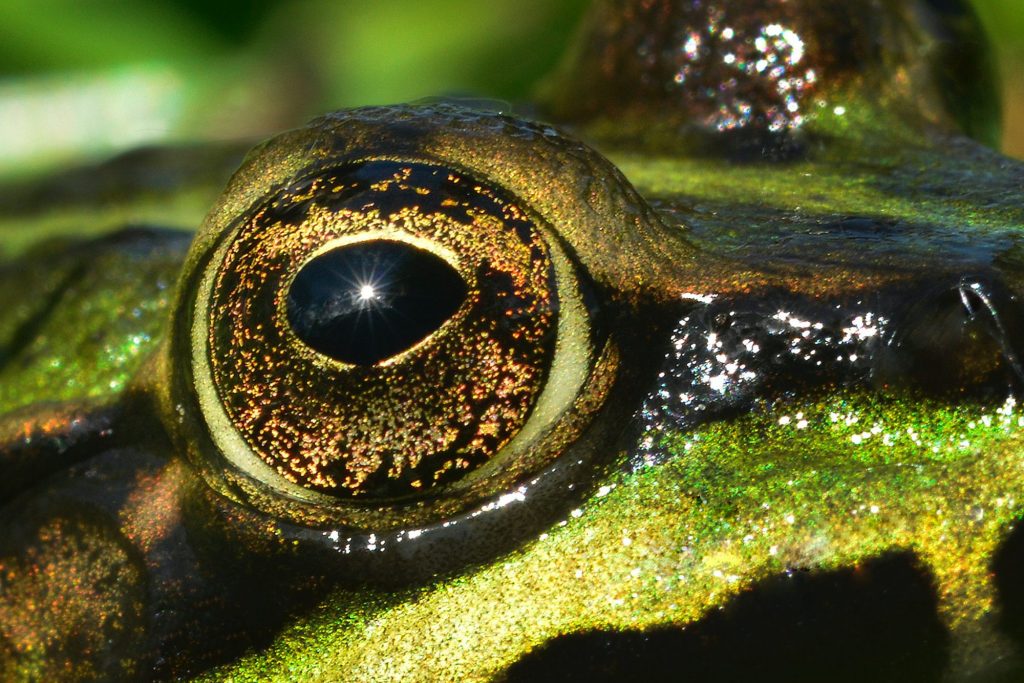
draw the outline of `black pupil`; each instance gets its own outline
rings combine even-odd
[[[343,362],[364,366],[374,365],[414,346],[439,328],[459,309],[467,294],[466,284],[456,270],[442,258],[402,242],[381,240],[340,247],[314,258],[300,270],[288,293],[287,318],[296,335],[314,350]]]

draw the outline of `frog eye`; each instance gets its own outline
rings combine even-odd
[[[585,313],[577,289],[557,286],[556,261],[569,270],[563,254],[553,253],[541,230],[516,203],[450,168],[424,163],[369,160],[319,171],[286,186],[244,219],[209,277],[210,297],[201,326],[206,344],[198,361],[208,363],[209,378],[220,408],[246,447],[238,463],[284,492],[296,486],[338,498],[398,499],[457,480],[489,462],[524,429],[532,412],[550,412],[551,392],[576,395],[590,363]],[[548,384],[550,369],[556,373],[558,386]],[[559,340],[566,354],[555,353]]]
[[[499,180],[443,158],[418,140],[417,149],[401,156],[385,156],[364,148],[314,159],[270,185],[234,218],[199,237],[186,273],[171,365],[184,365],[172,397],[195,462],[219,491],[265,511],[305,523],[338,524],[373,530],[438,520],[502,492],[553,463],[572,444],[604,404],[616,376],[616,347],[598,320],[594,282],[549,218]]]

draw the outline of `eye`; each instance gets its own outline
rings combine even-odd
[[[592,424],[619,378],[618,349],[600,304],[602,263],[590,271],[580,262],[579,227],[560,231],[558,222],[573,217],[541,205],[529,193],[543,194],[541,169],[511,190],[507,178],[447,160],[417,139],[417,149],[402,155],[375,154],[365,148],[309,158],[300,168],[273,169],[281,178],[257,194],[237,181],[196,242],[182,285],[170,360],[173,373],[169,410],[194,462],[215,490],[261,511],[302,524],[381,530],[435,522],[478,506],[553,465]],[[271,151],[263,158],[280,163]]]
[[[561,344],[569,357],[556,359],[570,367],[552,390],[579,392],[589,360],[585,314],[575,287],[557,288],[555,255],[535,222],[515,203],[455,171],[434,164],[371,160],[318,171],[283,188],[242,222],[212,276],[204,357],[219,406],[260,466],[249,468],[285,492],[294,486],[342,498],[397,499],[455,481],[487,464],[521,432],[534,408],[546,411],[551,399],[541,402],[559,335],[559,319],[564,317]]]

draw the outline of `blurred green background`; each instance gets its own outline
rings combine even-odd
[[[433,95],[466,94],[513,100],[525,97],[532,82],[555,62],[589,0],[233,0],[0,0],[0,177],[23,176],[78,159],[100,156],[131,146],[167,140],[220,139],[257,136],[300,123],[319,112],[349,105],[406,101]],[[1007,152],[1024,157],[1024,16],[1024,0],[975,0],[975,5],[996,46],[1004,88]]]

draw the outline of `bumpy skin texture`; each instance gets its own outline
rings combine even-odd
[[[957,64],[985,64],[969,11],[955,3],[730,1],[610,0],[600,2],[540,108],[563,127],[449,105],[377,107],[332,114],[254,149],[217,199],[233,150],[154,152],[8,194],[0,324],[0,669],[5,679],[458,680],[746,680],[1018,680],[1024,670],[1019,519],[1024,501],[1021,405],[1023,168],[962,135],[991,125],[984,108],[950,107],[950,88],[984,103],[983,73],[965,83]],[[229,419],[211,422],[219,395],[201,369],[218,338],[207,333],[218,270],[237,233],[271,200],[303,178],[370,158],[445,167],[513,198],[549,243],[561,327],[550,375],[574,380],[562,403],[533,410],[543,423],[510,457],[418,497],[364,503],[306,495],[251,465]],[[47,209],[33,198],[85,179],[105,192],[66,192]],[[74,237],[75,225],[99,232],[113,223],[129,229],[94,239]],[[188,178],[186,201],[166,195],[168,180]],[[385,407],[368,399],[368,424],[388,424]]]

